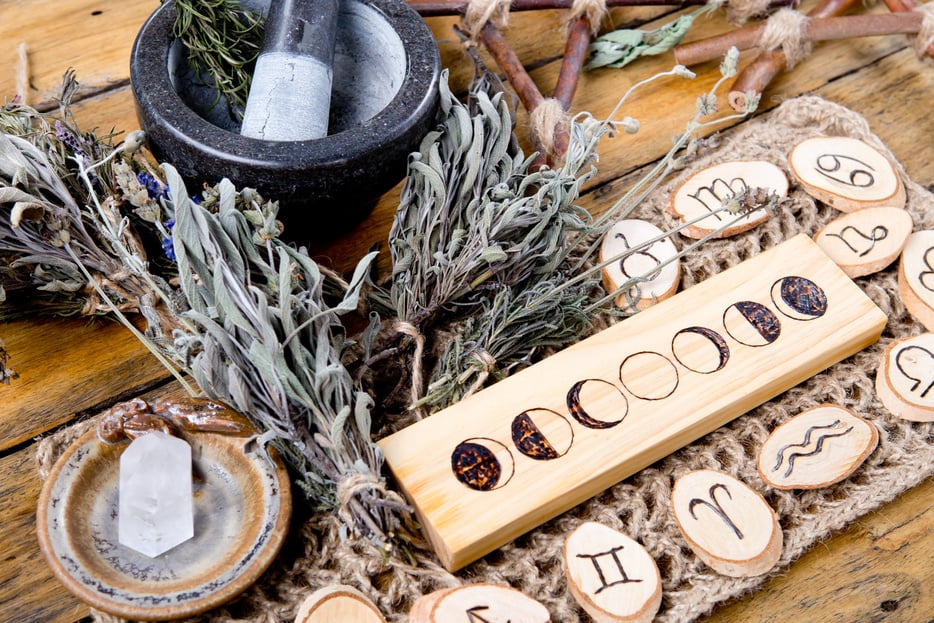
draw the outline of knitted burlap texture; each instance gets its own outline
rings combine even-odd
[[[279,559],[258,583],[231,604],[191,621],[270,623],[292,620],[302,599],[325,584],[350,583],[372,599],[390,622],[404,622],[414,599],[435,589],[477,582],[507,583],[545,604],[556,623],[589,622],[568,591],[561,557],[564,537],[584,521],[598,521],[641,542],[658,563],[663,581],[663,603],[656,621],[670,623],[691,621],[709,612],[714,605],[759,586],[769,575],[778,573],[818,541],[934,474],[934,425],[905,422],[888,413],[874,393],[874,376],[883,348],[895,338],[921,333],[924,328],[910,317],[899,298],[894,264],[884,271],[855,281],[890,319],[879,343],[841,362],[566,513],[550,521],[453,575],[443,569],[429,550],[416,550],[412,561],[383,556],[367,543],[341,538],[336,519],[328,516],[298,517]],[[770,574],[751,578],[729,578],[712,571],[693,554],[676,526],[668,503],[673,480],[689,471],[703,468],[721,470],[747,483],[763,495],[777,513],[785,535],[781,561]],[[824,402],[840,404],[870,421],[880,432],[879,446],[847,480],[823,489],[804,491],[777,491],[762,483],[754,466],[757,451],[772,430],[792,416]],[[731,160],[766,159],[788,172],[787,153],[799,141],[816,136],[847,136],[862,139],[894,159],[861,116],[847,109],[816,97],[799,97],[719,138],[720,144],[695,160],[643,203],[635,216],[651,220],[664,228],[673,225],[664,215],[669,196],[682,178],[705,166]],[[812,235],[841,213],[808,197],[790,176],[790,200],[764,224],[730,239],[710,241],[682,262],[682,288],[686,288],[802,232]],[[917,230],[934,228],[934,196],[909,179],[900,165],[896,165],[907,190],[907,206]],[[38,460],[44,470],[75,435],[68,429],[42,441]],[[95,621],[115,621],[110,616],[94,612]]]

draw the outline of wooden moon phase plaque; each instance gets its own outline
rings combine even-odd
[[[550,623],[550,614],[544,606],[525,594],[508,586],[486,583],[477,583],[433,592],[418,598],[409,612],[408,623],[507,623]]]
[[[642,310],[673,295],[676,291],[680,280],[680,261],[676,258],[677,250],[672,242],[660,228],[647,221],[636,219],[626,219],[618,222],[606,232],[600,248],[600,263],[617,258],[602,269],[603,283],[607,293],[612,293],[635,279],[639,279],[638,288],[629,288],[629,293],[622,292],[615,297],[615,306],[626,309],[633,307]]]
[[[875,386],[878,397],[890,412],[903,419],[920,422],[934,422],[934,333],[923,333],[918,335],[893,341],[884,351],[877,372]]]
[[[353,587],[341,585],[335,585],[322,588],[309,595],[301,604],[294,623],[385,623],[385,618],[371,601],[364,595]]]
[[[765,483],[777,489],[815,489],[831,485],[844,479],[854,472],[877,446],[879,435],[875,427],[849,410],[837,405],[824,404],[799,414],[775,429],[760,448],[757,460],[757,468],[760,476]]]
[[[805,140],[793,147],[788,156],[788,162],[792,173],[807,193],[822,202],[844,212],[850,212],[872,207],[885,207],[903,208],[906,200],[905,189],[892,162],[877,150],[861,140],[847,137],[817,137]]]
[[[898,270],[898,286],[900,295],[909,313],[929,331],[934,330],[934,230],[923,230],[911,234],[903,251]]]
[[[887,317],[806,235],[799,235],[563,350],[463,400],[378,442],[399,486],[413,504],[426,535],[445,567],[458,569],[876,341]]]
[[[727,212],[716,212],[728,199],[740,195],[749,189],[758,188],[776,193],[780,197],[786,196],[788,189],[788,180],[780,168],[767,161],[730,161],[702,169],[685,179],[671,197],[670,212],[689,225],[680,231],[688,237],[700,239],[723,227],[723,231],[717,234],[717,238],[729,237],[752,228],[768,219],[770,214],[764,209],[756,210],[744,216]]]
[[[904,248],[912,231],[913,225],[911,215],[902,208],[880,207],[861,210],[844,215],[823,227],[814,237],[815,241],[852,279],[878,272],[885,268],[897,258]]]
[[[683,535],[696,555],[717,572],[732,577],[749,577],[759,575],[771,569],[780,557],[783,539],[776,514],[761,495],[744,483],[727,474],[711,470],[698,470],[684,475],[676,481],[671,494],[672,512]]]
[[[563,555],[568,587],[577,602],[596,623],[651,623],[660,606],[662,594],[660,573],[654,560],[643,546],[624,534],[597,522],[585,522],[566,537]]]

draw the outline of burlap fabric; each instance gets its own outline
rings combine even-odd
[[[590,620],[568,593],[561,557],[563,537],[584,521],[594,520],[623,532],[645,545],[657,562],[663,578],[663,602],[657,621],[669,623],[691,621],[709,612],[715,604],[755,588],[769,576],[734,579],[717,574],[697,559],[681,536],[669,510],[669,493],[675,479],[688,471],[704,468],[726,471],[759,491],[777,512],[785,535],[781,561],[771,573],[778,573],[818,541],[934,474],[934,425],[903,422],[889,413],[874,394],[874,376],[883,348],[895,338],[920,333],[924,328],[909,316],[898,295],[895,266],[856,282],[890,319],[878,344],[836,365],[453,575],[442,569],[429,550],[416,551],[414,561],[382,556],[367,543],[341,539],[336,519],[326,516],[297,516],[283,551],[270,570],[236,601],[192,621],[271,623],[292,620],[302,599],[322,585],[348,583],[369,596],[391,622],[402,622],[416,597],[439,588],[482,581],[506,584],[521,590],[545,604],[555,622],[570,623]],[[760,482],[755,466],[755,454],[772,429],[797,413],[824,402],[840,404],[867,418],[880,432],[879,446],[851,478],[825,489],[810,491],[777,491]],[[764,159],[788,171],[786,155],[796,142],[817,135],[841,135],[861,138],[891,156],[862,117],[847,109],[816,97],[799,97],[721,137],[719,146],[689,164],[682,177],[708,164],[735,159]],[[812,234],[840,213],[809,198],[792,181],[791,198],[767,223],[731,239],[710,242],[685,260],[681,270],[685,288],[802,232]],[[899,165],[916,231],[934,227],[934,196],[909,180]],[[662,212],[679,178],[674,178],[641,205],[637,215],[670,226]],[[44,470],[79,431],[68,429],[43,441],[37,459]],[[113,617],[94,612],[96,621],[114,621]]]

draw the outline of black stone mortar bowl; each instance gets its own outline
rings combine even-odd
[[[414,150],[435,121],[440,60],[437,46],[425,22],[402,0],[342,0],[335,47],[329,135],[320,139],[293,141],[270,141],[240,136],[239,122],[231,116],[224,100],[216,104],[216,91],[195,77],[189,67],[186,47],[173,37],[174,2],[163,3],[140,29],[131,54],[130,75],[139,119],[157,161],[173,164],[195,193],[203,183],[214,184],[226,177],[238,187],[256,188],[265,198],[278,200],[287,238],[323,240],[364,220],[381,196],[404,177],[408,154]],[[244,0],[243,7],[266,12],[269,0]]]

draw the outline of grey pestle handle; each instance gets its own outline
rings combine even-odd
[[[241,127],[241,135],[272,141],[293,141],[320,138],[327,135],[332,79],[332,65],[336,35],[339,0],[273,0],[270,4],[262,48],[257,61]]]

